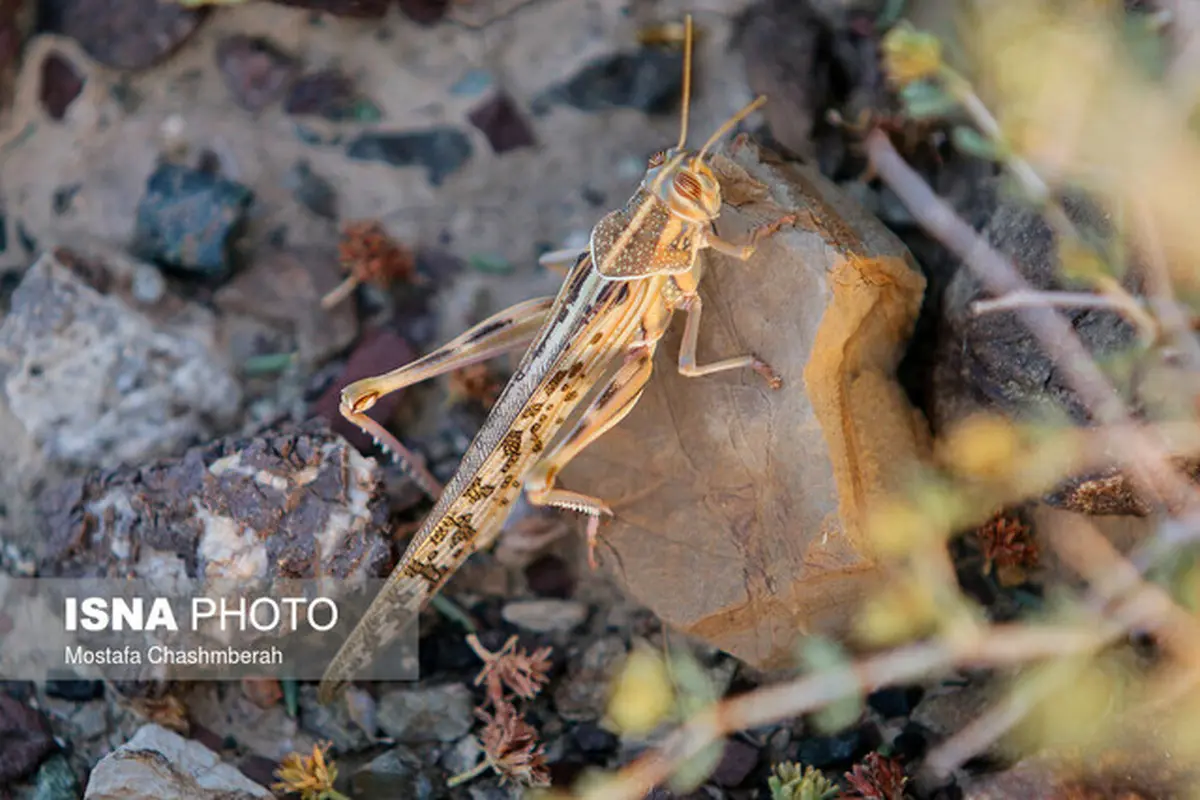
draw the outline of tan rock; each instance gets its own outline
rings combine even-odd
[[[563,485],[603,498],[617,514],[601,528],[600,558],[613,568],[628,591],[671,624],[764,669],[790,663],[793,645],[802,633],[845,633],[857,600],[880,576],[863,528],[868,505],[901,482],[925,446],[925,427],[892,377],[918,314],[925,282],[909,253],[892,234],[812,169],[776,162],[749,143],[730,146],[717,164],[730,208],[717,226],[725,237],[740,240],[752,226],[795,212],[801,221],[764,243],[748,264],[708,253],[699,351],[701,363],[753,351],[773,365],[784,379],[784,389],[772,393],[752,371],[695,378],[681,377],[676,368],[682,323],[678,320],[656,355],[656,374],[631,416],[583,453],[564,473]]]

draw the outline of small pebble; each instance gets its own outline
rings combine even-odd
[[[0,694],[0,750],[0,786],[32,773],[46,756],[56,749],[49,724],[42,714],[7,694]]]
[[[224,277],[231,269],[232,243],[243,227],[254,194],[248,187],[206,172],[171,163],[162,163],[148,179],[145,193],[139,203],[135,227],[133,249],[138,256],[167,267],[206,277]]]
[[[539,633],[565,632],[576,628],[587,619],[588,610],[586,605],[577,601],[546,598],[544,599],[513,601],[506,604],[501,614],[505,620],[521,628]]]
[[[155,64],[171,53],[193,34],[207,14],[207,9],[190,9],[179,3],[163,3],[158,0],[52,0],[40,6],[39,21],[41,29],[75,39],[90,56],[106,66],[122,70],[140,70]]]
[[[739,786],[744,782],[759,761],[759,750],[745,742],[737,739],[731,739],[726,742],[720,762],[714,771],[711,779],[719,785],[728,788]]]
[[[400,11],[409,19],[421,25],[429,26],[439,22],[445,15],[451,0],[397,0]]]
[[[401,797],[410,800],[431,800],[442,795],[440,781],[436,790],[428,768],[419,757],[405,748],[394,748],[380,755],[359,769],[351,777],[351,796],[358,800],[396,800]]]
[[[441,765],[449,775],[456,775],[468,771],[479,762],[482,752],[478,739],[472,735],[467,735],[457,741],[452,747],[448,748],[442,757]]]
[[[284,177],[284,185],[290,191],[297,202],[315,215],[330,220],[336,220],[338,216],[337,192],[328,180],[313,172],[309,163],[304,160],[298,160]]]
[[[922,693],[920,687],[887,687],[870,694],[867,701],[870,707],[887,719],[907,716],[921,699]]]
[[[61,754],[56,754],[41,764],[34,781],[35,787],[31,800],[78,800],[81,791],[78,779],[73,771],[67,758]]]
[[[585,754],[592,755],[608,753],[616,750],[618,739],[616,735],[606,730],[595,722],[588,721],[579,724],[572,732],[573,737],[578,748]]]
[[[450,94],[457,96],[476,96],[481,94],[493,85],[494,80],[490,72],[480,69],[470,69],[454,84],[449,89]]]
[[[803,764],[821,769],[834,765],[841,765],[853,762],[863,747],[863,738],[860,730],[852,729],[829,736],[806,737],[801,739],[798,746],[796,760]]]
[[[330,69],[304,75],[294,82],[288,94],[284,107],[288,114],[300,116],[316,116],[335,122],[353,120],[362,122],[377,121],[380,115],[375,105],[360,95],[352,78],[339,71]]]
[[[288,86],[298,74],[298,62],[265,38],[235,35],[226,38],[217,45],[215,53],[219,71],[236,104],[242,108],[252,112],[260,111],[280,99]]]
[[[153,305],[160,301],[166,293],[166,282],[162,274],[156,269],[148,265],[140,264],[133,270],[131,281],[131,293],[134,299],[139,303],[147,305]]]
[[[352,160],[381,162],[396,167],[421,166],[426,169],[429,183],[434,186],[440,186],[448,176],[459,170],[472,155],[473,149],[469,138],[460,130],[448,127],[440,127],[426,130],[397,133],[363,133],[346,145],[346,155]]]
[[[468,120],[486,136],[495,154],[501,154],[524,147],[534,146],[536,142],[533,132],[513,99],[505,92],[499,91],[490,98],[477,106],[468,113]]]
[[[534,114],[546,114],[553,105],[564,104],[585,112],[594,112],[617,108],[633,108],[648,114],[663,114],[674,110],[681,96],[683,53],[646,48],[633,53],[618,53],[595,60],[565,81],[546,90],[534,100],[531,107]]]
[[[453,741],[465,735],[474,723],[473,707],[474,699],[470,690],[462,684],[447,684],[440,686],[393,690],[383,695],[379,701],[377,715],[379,727],[389,736],[400,742]]]
[[[45,691],[48,696],[79,702],[86,702],[101,697],[104,692],[104,683],[98,680],[47,680],[45,686]]]

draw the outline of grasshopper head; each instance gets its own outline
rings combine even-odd
[[[679,148],[672,149],[654,154],[649,161],[648,170],[642,184],[643,188],[663,201],[674,215],[699,223],[707,223],[719,216],[721,207],[721,188],[713,172],[699,155]]]

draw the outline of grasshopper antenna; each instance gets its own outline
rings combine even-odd
[[[691,84],[693,36],[693,28],[692,17],[689,13],[685,18],[685,33],[683,79],[681,125],[679,141],[676,149],[681,150],[685,147],[688,132]]]
[[[707,151],[741,121],[766,102],[768,98],[764,95],[758,97],[726,121],[707,141],[695,157],[694,162],[699,163],[704,157]]]

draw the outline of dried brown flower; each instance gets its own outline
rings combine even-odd
[[[286,756],[275,774],[281,781],[271,786],[272,790],[283,793],[298,793],[303,800],[350,800],[346,796],[334,789],[333,785],[337,777],[337,769],[335,763],[326,760],[326,753],[331,745],[330,741],[313,745],[312,756],[306,757],[294,752]]]
[[[368,220],[349,224],[344,228],[339,246],[339,262],[349,274],[345,281],[322,298],[322,307],[329,308],[344,300],[360,283],[371,283],[383,287],[400,280],[412,281],[415,276],[415,257],[412,251],[391,238],[378,221]]]
[[[490,714],[482,709],[476,709],[476,713],[485,724],[481,740],[487,764],[499,774],[502,784],[509,781],[528,786],[550,786],[549,772],[544,757],[544,746],[539,743],[537,731],[523,719],[512,704],[502,700],[495,704],[495,714]]]
[[[868,800],[902,800],[904,796],[904,788],[907,781],[902,765],[895,759],[887,758],[874,751],[844,776],[853,795]]]
[[[167,695],[160,697],[145,697],[132,700],[131,705],[134,711],[147,720],[184,736],[190,735],[190,723],[188,709],[182,701],[173,695]]]
[[[516,696],[526,700],[534,698],[546,683],[551,663],[548,658],[553,648],[545,647],[530,654],[517,647],[518,636],[511,636],[501,649],[493,653],[484,647],[473,633],[466,641],[485,663],[474,682],[478,686],[486,681],[488,698],[497,709],[505,700],[505,687]]]
[[[1035,566],[1038,562],[1039,550],[1036,543],[1030,535],[1029,527],[1014,517],[998,513],[992,520],[978,530],[978,535],[982,552],[985,559],[985,570],[990,571],[994,565],[1002,568]]]

